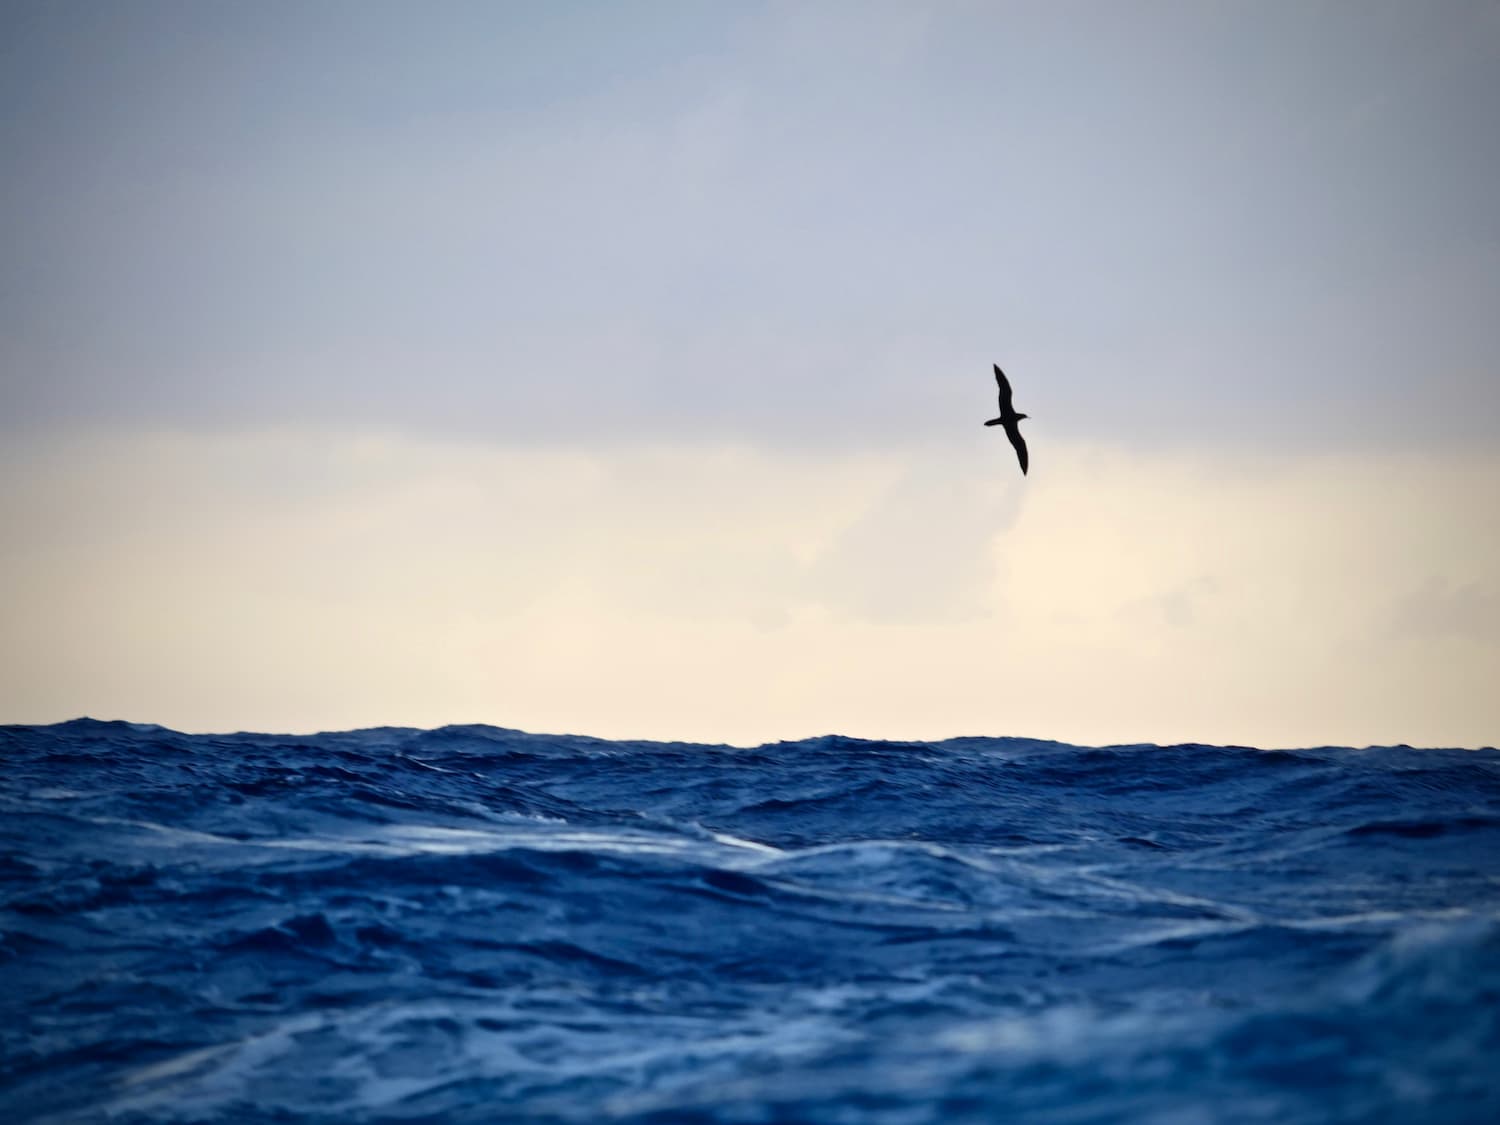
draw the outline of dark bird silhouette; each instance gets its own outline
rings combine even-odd
[[[1019,430],[1019,421],[1030,416],[1015,412],[1012,403],[1012,390],[1006,377],[998,365],[994,365],[994,372],[999,391],[999,401],[1000,417],[985,421],[984,426],[1001,425],[1016,452],[1023,475],[1027,474],[1028,464],[1028,452],[1026,443]]]

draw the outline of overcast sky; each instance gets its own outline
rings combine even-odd
[[[835,730],[868,735],[1018,734],[1102,740],[1500,742],[1500,534],[1500,4],[1496,0],[944,3],[0,3],[0,627],[0,720],[49,721],[86,713],[218,730],[474,721],[602,734],[746,741]],[[1032,444],[1032,475],[1022,481],[990,418],[994,361],[1010,371]]]

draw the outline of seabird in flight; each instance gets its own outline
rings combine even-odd
[[[984,426],[1001,425],[1016,452],[1023,475],[1027,474],[1028,462],[1027,445],[1019,430],[1019,421],[1028,417],[1027,414],[1014,412],[1012,401],[1012,390],[1006,377],[997,364],[993,367],[999,391],[1000,417],[985,421]]]

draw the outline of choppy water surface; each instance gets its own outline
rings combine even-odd
[[[744,749],[538,736],[494,728],[384,729],[303,737],[182,735],[156,727],[86,721],[0,731],[0,1117],[7,1121],[875,1122],[1500,1121],[1500,753],[1402,749],[1277,752],[1195,746],[1091,749],[1008,738],[889,744],[830,738]]]

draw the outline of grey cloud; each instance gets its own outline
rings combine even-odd
[[[1398,636],[1418,638],[1457,638],[1489,647],[1500,647],[1500,591],[1474,581],[1455,583],[1442,576],[1431,576],[1420,586],[1408,592],[1397,601],[1391,614],[1391,627]]]
[[[1370,15],[1367,5],[1120,5],[720,5],[174,5],[8,7],[0,141],[17,158],[0,189],[0,411],[8,425],[101,423],[389,425],[511,442],[731,439],[772,447],[911,447],[945,441],[983,393],[988,362],[1006,361],[1063,435],[1148,445],[1270,441],[1292,446],[1495,439],[1500,230],[1488,195],[1500,171],[1500,144],[1485,111],[1500,98],[1482,13],[1457,1]]]
[[[900,623],[967,620],[993,612],[992,594],[996,571],[995,540],[1019,518],[1023,490],[1008,447],[998,443],[993,450],[976,449],[966,455],[916,462],[815,561],[808,574],[819,601],[840,615],[873,622]]]

